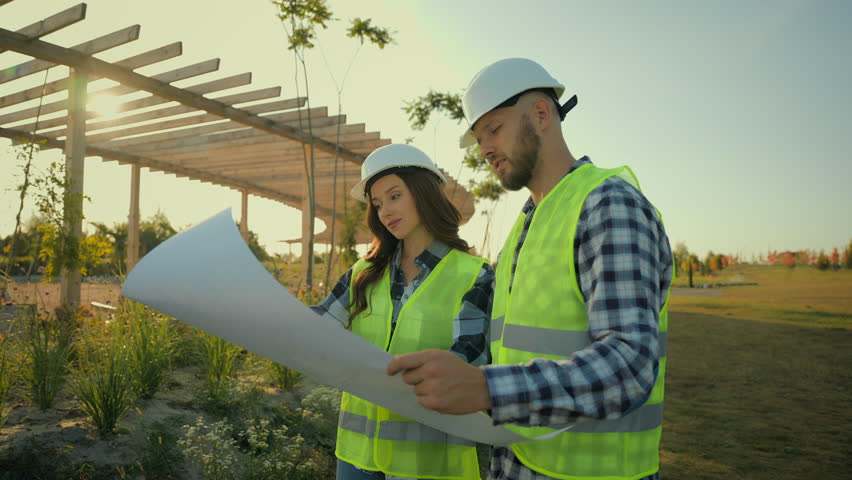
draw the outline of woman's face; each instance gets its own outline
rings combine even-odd
[[[397,174],[388,174],[375,181],[371,187],[369,194],[371,203],[376,211],[379,220],[392,235],[398,239],[403,240],[424,230],[416,206],[414,197],[403,180]]]

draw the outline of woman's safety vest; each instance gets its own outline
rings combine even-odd
[[[502,250],[505,257],[498,262],[491,325],[491,350],[494,364],[522,364],[536,358],[555,360],[563,359],[591,344],[586,306],[576,277],[573,250],[576,228],[582,207],[588,194],[608,178],[618,175],[639,189],[638,182],[629,167],[602,169],[590,164],[580,167],[566,176],[538,204],[518,257],[512,281],[512,255],[524,227],[524,214],[518,218]],[[664,379],[666,366],[667,300],[659,315],[660,360],[656,382],[648,399],[640,408],[618,419],[582,421],[569,430],[546,440],[524,442],[512,445],[513,452],[524,464],[541,473],[560,479],[607,480],[638,479],[656,472],[659,467],[659,444],[662,430]],[[530,438],[554,433],[553,428],[506,425],[510,429]]]
[[[396,476],[435,479],[480,479],[475,443],[421,424],[351,394],[343,393],[337,436],[336,456],[340,459],[366,470],[379,471]],[[366,310],[352,320],[352,331],[372,344],[393,354],[408,353],[428,349],[448,350],[453,344],[453,320],[461,308],[463,296],[472,288],[485,260],[453,249],[439,263],[401,308],[391,340],[392,302],[390,292],[390,268],[386,268],[384,275],[367,289],[368,306]],[[352,284],[369,263],[361,259],[353,268]]]

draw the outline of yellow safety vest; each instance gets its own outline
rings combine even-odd
[[[430,479],[448,479],[471,480],[480,478],[475,443],[421,424],[351,394],[343,393],[336,448],[336,457],[366,470],[378,471],[397,476]],[[352,320],[352,331],[374,345],[394,354],[408,353],[426,349],[449,349],[453,343],[453,319],[460,310],[463,296],[472,288],[485,260],[453,249],[439,263],[401,308],[391,341],[392,300],[390,294],[390,268],[386,269],[382,279],[367,288],[368,308]],[[368,266],[368,262],[361,260],[353,267],[352,285],[360,272]]]
[[[514,251],[523,228],[525,214],[520,215],[502,250],[504,257],[498,262],[491,325],[491,350],[494,364],[521,364],[536,358],[555,360],[563,359],[590,345],[589,324],[584,301],[575,272],[573,249],[577,224],[584,201],[590,192],[611,176],[619,176],[639,189],[638,182],[629,167],[602,169],[590,164],[580,167],[564,177],[538,204],[517,261],[512,287],[509,291]],[[580,421],[572,429],[546,440],[525,442],[511,445],[515,455],[527,466],[539,472],[559,479],[608,480],[638,479],[659,470],[659,446],[662,428],[667,334],[667,300],[659,315],[660,358],[657,378],[651,394],[643,405],[621,419]],[[506,426],[512,430],[531,438],[554,432],[553,428]]]

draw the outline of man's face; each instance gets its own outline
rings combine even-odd
[[[480,146],[481,155],[486,159],[494,170],[504,188],[515,191],[529,185],[536,166],[541,145],[541,141],[527,114],[521,114],[517,105],[494,110],[485,115],[476,123],[473,132]]]

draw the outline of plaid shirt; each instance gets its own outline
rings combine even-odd
[[[670,284],[672,264],[670,245],[662,224],[649,201],[637,190],[620,178],[609,178],[588,195],[580,214],[573,251],[577,278],[586,303],[592,345],[562,360],[555,361],[536,359],[522,365],[491,365],[484,367],[493,406],[490,413],[495,424],[511,423],[526,426],[544,426],[565,424],[580,416],[604,419],[618,418],[641,406],[649,396],[656,379],[658,364],[658,313],[665,301]],[[489,479],[498,480],[543,480],[552,478],[529,469],[516,458],[511,448],[495,447],[492,451]],[[514,251],[512,280],[518,256],[537,207],[530,197],[522,209],[526,216],[522,232]],[[592,161],[584,156],[574,164],[571,171]],[[658,480],[657,472],[642,480]]]
[[[463,296],[461,308],[453,320],[453,344],[450,350],[469,363],[478,366],[487,364],[490,360],[490,353],[488,339],[494,278],[494,272],[490,265],[484,263],[472,288]],[[445,256],[451,251],[451,247],[437,240],[414,259],[414,264],[421,270],[407,286],[400,265],[403,242],[399,242],[397,249],[390,263],[391,287],[391,297],[393,305],[391,333],[392,336],[401,308]],[[326,319],[338,322],[344,326],[348,326],[350,291],[352,267],[337,282],[331,293],[317,305],[309,307]]]

